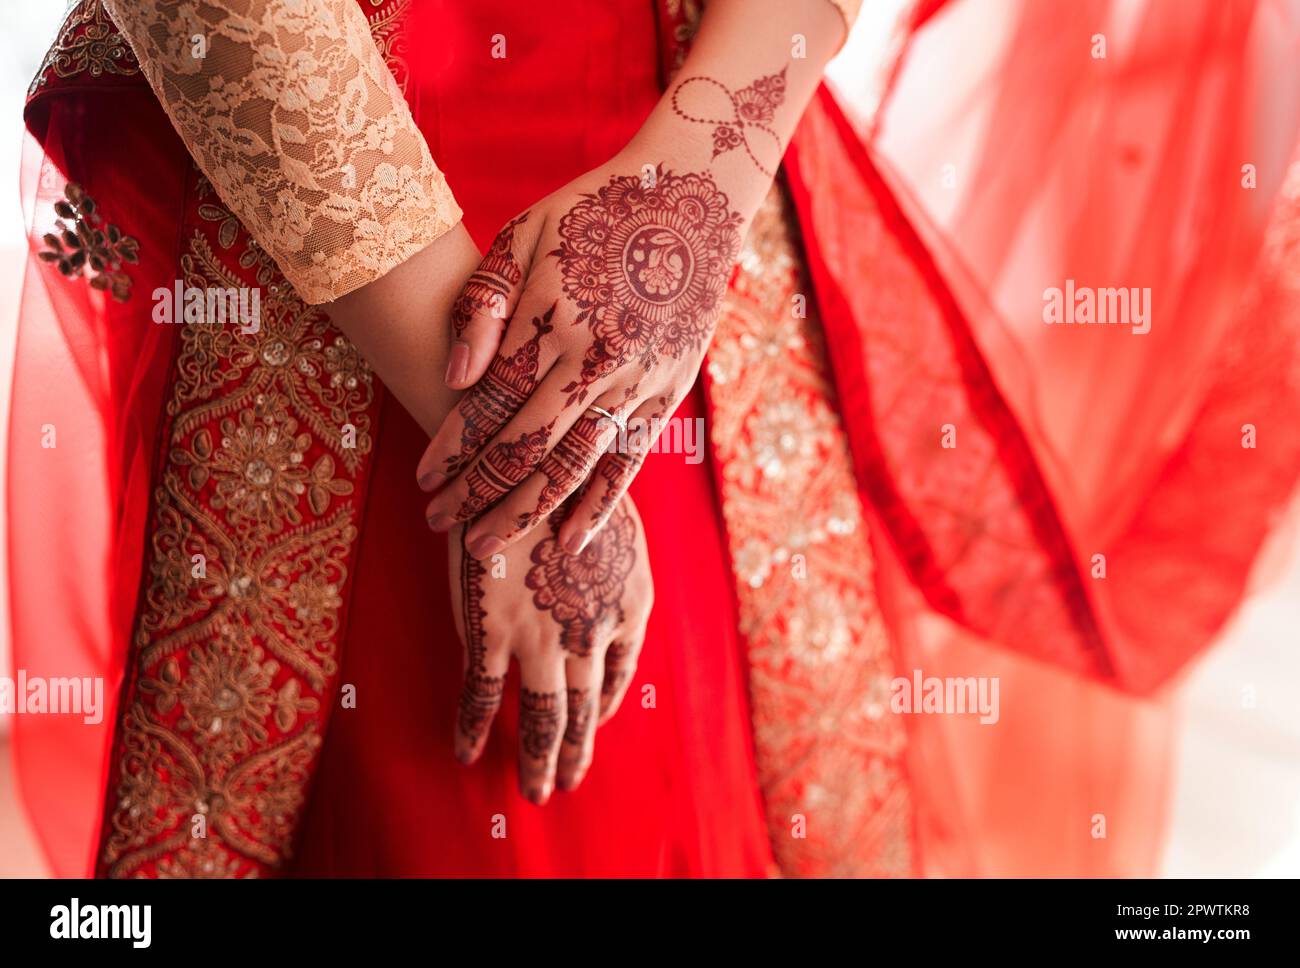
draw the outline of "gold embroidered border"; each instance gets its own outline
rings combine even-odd
[[[903,767],[905,728],[889,710],[889,684],[895,673],[891,645],[875,596],[872,554],[809,281],[800,259],[793,211],[779,185],[773,188],[752,226],[707,359],[712,441],[750,671],[750,689],[757,764],[775,856],[782,873],[809,876],[904,876],[912,873],[911,791]]]

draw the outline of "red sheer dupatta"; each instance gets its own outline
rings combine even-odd
[[[1294,487],[1300,460],[1300,436],[1287,426],[1299,411],[1293,247],[1296,181],[1283,185],[1296,140],[1298,112],[1276,96],[1299,29],[1283,4],[958,1],[915,5],[905,19],[905,42],[871,129],[851,125],[825,90],[806,114],[787,161],[865,504],[878,515],[882,558],[896,566],[888,597],[904,665],[934,675],[998,677],[1003,717],[993,729],[956,717],[914,717],[912,756],[926,869],[945,873],[1150,874],[1157,863],[1172,740],[1171,691],[1131,700],[1111,687],[1147,694],[1172,681],[1213,638],[1242,599],[1256,553]],[[1150,333],[1135,335],[1128,326],[1044,326],[1044,292],[1072,280],[1082,287],[1149,287],[1154,308]],[[1092,57],[1098,34],[1108,41],[1105,59]],[[1258,446],[1242,447],[1249,424]]]
[[[79,92],[74,81],[58,85],[69,97],[41,90],[27,104],[26,123],[32,135],[24,158],[23,193],[31,250],[22,298],[13,383],[8,462],[9,575],[14,667],[32,677],[102,679],[102,704],[90,723],[81,715],[15,715],[15,769],[31,819],[55,876],[85,876],[89,872],[104,795],[105,771],[138,591],[151,477],[157,450],[157,426],[173,343],[170,328],[151,322],[152,291],[173,285],[177,253],[170,247],[138,246],[138,239],[177,238],[187,157],[147,86],[139,77],[103,77]]]

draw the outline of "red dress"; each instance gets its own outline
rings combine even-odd
[[[1194,458],[1229,446],[1218,425],[1294,412],[1295,387],[1229,359],[1179,446],[1146,462],[1147,503],[1104,535],[1086,526],[1098,510],[1052,475],[1050,448],[1021,395],[1002,395],[1012,353],[971,322],[980,294],[946,241],[822,90],[806,114],[783,169],[798,217],[777,217],[778,239],[753,239],[763,272],[787,265],[769,292],[742,263],[709,358],[706,383],[683,402],[682,416],[709,418],[713,462],[653,455],[632,489],[646,526],[657,597],[639,670],[622,710],[598,735],[595,762],[581,789],[536,809],[515,792],[513,696],[508,696],[482,763],[466,770],[450,754],[459,674],[442,540],[423,529],[412,472],[423,437],[321,313],[305,307],[193,167],[97,0],[82,0],[37,80],[26,119],[46,155],[29,182],[34,254],[25,295],[10,439],[11,578],[16,661],[32,675],[102,674],[118,704],[96,729],[62,717],[19,717],[16,752],[24,789],[57,872],[119,875],[620,874],[750,875],[784,873],[915,873],[927,842],[953,873],[1135,872],[1154,851],[1162,750],[1131,757],[1127,781],[1115,760],[1141,733],[1094,680],[1144,689],[1163,682],[1211,639],[1240,596],[1269,514],[1295,483],[1300,454],[1277,447],[1231,478],[1257,499],[1215,508],[1215,580],[1157,585],[1180,632],[1163,638],[1132,618],[1151,597],[1141,578],[1204,568],[1202,550],[1169,545],[1167,534],[1196,534],[1207,505]],[[480,244],[527,205],[613,155],[643,120],[690,37],[689,4],[652,0],[494,4],[421,3],[415,34],[400,34],[393,1],[367,5],[373,29]],[[890,675],[915,663],[957,675],[996,673],[1022,690],[997,731],[959,731],[951,717],[903,725],[885,713]],[[1037,105],[1043,143],[1005,148],[1029,168],[1081,152],[1051,127],[1053,56],[1069,40],[1030,3],[1022,11],[1027,40],[1011,44],[1002,104],[1010,124]],[[256,337],[150,325],[148,293],[182,276],[200,286],[229,278],[266,289],[265,323]],[[301,499],[255,531],[231,531],[217,512],[233,457],[270,447]],[[754,426],[746,394],[779,383],[747,353],[794,291],[814,294],[791,394]],[[1295,285],[1279,271],[1293,229],[1258,254],[1255,330],[1278,342],[1297,324]],[[1233,54],[1234,76],[1248,75],[1252,17],[1209,1],[1168,6],[1165,17],[1191,27],[1227,17],[1231,32],[1188,31]],[[1142,34],[1163,51],[1168,97],[1197,87],[1204,50],[1187,55],[1175,30]],[[59,210],[98,241],[93,271],[42,248]],[[1132,560],[1168,565],[1103,585],[1088,580],[1093,545],[1105,537]],[[999,649],[935,648],[910,619],[943,613]],[[1262,214],[1235,207],[1236,187],[1210,196],[1249,254],[1260,249]],[[815,509],[832,527],[805,530],[801,494],[850,457],[851,467]],[[782,419],[824,429],[828,446],[810,456],[781,452]],[[907,38],[941,39],[952,3],[915,3]],[[1235,354],[1216,301],[1185,343]],[[1074,825],[1085,808],[1120,817],[1111,855]],[[807,475],[779,500],[762,501],[767,471],[792,467]],[[777,583],[792,548],[810,562],[808,586]],[[346,421],[359,429],[357,452],[335,450],[323,429]],[[205,735],[218,713],[238,748],[214,751]],[[1159,194],[1136,211],[1173,220],[1178,206]],[[1019,230],[1015,183],[1002,197],[1008,236]],[[958,429],[960,449],[938,446],[943,421]],[[32,428],[57,426],[59,447],[44,448]],[[815,557],[850,532],[850,554]],[[341,685],[356,686],[356,708],[339,709]],[[809,821],[806,842],[788,836],[796,815]],[[1132,448],[1095,446],[1094,464]],[[508,56],[490,57],[496,34],[507,37]],[[189,833],[199,818],[215,833],[199,841]]]

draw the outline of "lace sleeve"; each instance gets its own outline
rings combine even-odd
[[[328,302],[379,277],[455,225],[462,215],[371,35],[355,0],[104,0],[111,16],[129,41],[150,84],[200,168],[307,303]]]

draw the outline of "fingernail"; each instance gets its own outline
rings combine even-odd
[[[469,553],[476,558],[485,558],[497,553],[505,547],[505,541],[493,535],[485,535],[471,541],[467,546]]]
[[[545,803],[549,795],[549,784],[538,788],[530,788],[526,793],[526,798],[532,803],[539,806]]]
[[[428,520],[429,527],[435,531],[442,532],[450,530],[456,523],[455,518],[450,515],[443,513],[431,516]]]
[[[465,341],[454,341],[450,355],[446,375],[446,383],[451,384],[463,383],[467,377],[470,358],[469,346]]]
[[[590,534],[590,530],[582,530],[576,532],[569,536],[564,545],[567,552],[571,554],[577,554],[583,549]]]
[[[434,490],[444,482],[446,481],[447,477],[444,473],[436,471],[430,471],[421,476],[418,480],[418,485],[423,491],[430,492]]]

